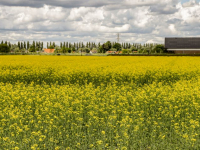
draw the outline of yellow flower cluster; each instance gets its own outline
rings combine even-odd
[[[54,150],[71,149],[200,149],[200,144],[199,126],[200,116],[200,62],[199,57],[99,57],[41,56],[0,56],[0,149],[56,149]]]

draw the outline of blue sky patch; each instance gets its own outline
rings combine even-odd
[[[186,2],[189,2],[191,0],[181,0],[181,2],[182,4]],[[196,0],[196,2],[200,2],[200,0]]]

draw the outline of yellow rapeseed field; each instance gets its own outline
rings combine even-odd
[[[189,149],[200,149],[200,57],[122,57],[60,56],[0,56],[0,149],[19,150],[31,149],[34,150],[71,150],[78,149],[82,150],[93,149],[129,150],[140,149],[144,150]]]

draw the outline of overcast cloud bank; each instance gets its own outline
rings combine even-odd
[[[199,2],[193,0],[183,3],[178,0],[165,0],[161,1],[155,0],[107,0],[96,1],[92,0],[69,0],[65,1],[61,0],[31,0],[33,1],[26,0],[10,1],[4,0],[0,0],[0,39],[5,41],[6,40],[13,42],[21,41],[34,40],[47,42],[48,41],[54,41],[57,43],[64,41],[73,42],[85,41],[97,42],[116,41],[116,34],[120,32],[120,42],[143,43],[149,42],[160,43],[164,43],[164,37],[177,36],[200,36],[200,7]]]

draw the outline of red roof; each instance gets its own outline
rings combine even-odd
[[[54,53],[55,49],[44,49],[44,52],[49,53]]]

